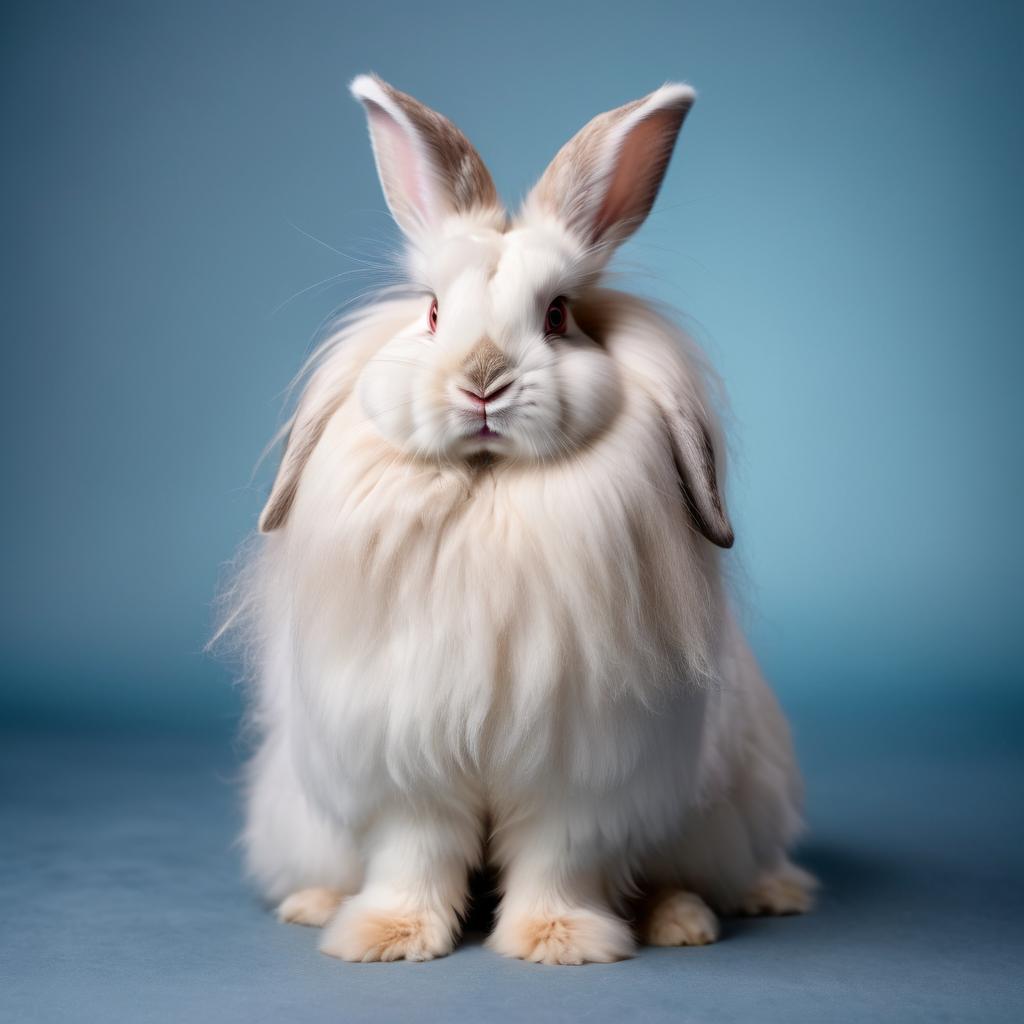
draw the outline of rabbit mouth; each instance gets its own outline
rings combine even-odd
[[[462,441],[461,454],[466,457],[473,458],[480,456],[487,456],[491,457],[511,452],[510,446],[511,440],[508,435],[493,428],[490,424],[484,423],[477,429],[464,435]]]

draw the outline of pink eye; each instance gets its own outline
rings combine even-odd
[[[568,321],[566,301],[564,297],[558,297],[548,307],[545,318],[545,333],[549,335],[562,335],[566,332]]]
[[[434,298],[430,307],[428,318],[428,325],[431,333],[435,333],[437,328],[438,320],[438,303],[436,298]]]

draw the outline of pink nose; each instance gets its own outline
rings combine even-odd
[[[482,411],[486,408],[487,403],[493,401],[508,390],[512,383],[511,381],[482,394],[477,390],[471,390],[460,387],[458,390],[471,401],[473,405]]]

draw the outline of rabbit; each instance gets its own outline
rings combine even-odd
[[[737,625],[724,581],[723,551],[734,543],[724,495],[724,439],[713,405],[709,369],[688,337],[653,305],[601,283],[610,257],[649,215],[695,92],[673,83],[592,120],[560,150],[514,218],[506,213],[479,154],[450,121],[373,75],[361,75],[350,86],[365,112],[384,197],[406,241],[407,289],[386,293],[342,324],[312,359],[247,566],[236,583],[228,627],[243,631],[253,678],[252,722],[259,745],[249,765],[244,846],[248,871],[281,920],[322,927],[321,951],[348,961],[429,960],[452,952],[467,910],[469,873],[485,864],[497,873],[500,897],[488,947],[505,956],[553,964],[617,961],[634,955],[637,941],[664,946],[701,945],[718,938],[718,913],[797,913],[810,909],[816,881],[789,859],[801,827],[801,783],[786,722]]]

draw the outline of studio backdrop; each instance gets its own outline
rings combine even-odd
[[[3,460],[0,711],[6,722],[229,727],[239,706],[228,668],[204,655],[219,572],[254,525],[275,460],[257,461],[282,419],[286,386],[330,319],[393,276],[397,238],[378,190],[361,111],[345,90],[353,74],[372,69],[454,119],[477,145],[509,204],[522,196],[562,142],[590,117],[676,78],[699,90],[653,216],[617,262],[623,280],[677,309],[723,378],[731,401],[731,505],[738,538],[734,570],[753,643],[784,700],[830,706],[879,692],[892,699],[936,689],[979,699],[1018,683],[1021,558],[1022,205],[1021,12],[1019,4],[859,3],[411,3],[374,3],[6,4],[0,41],[3,228]]]

